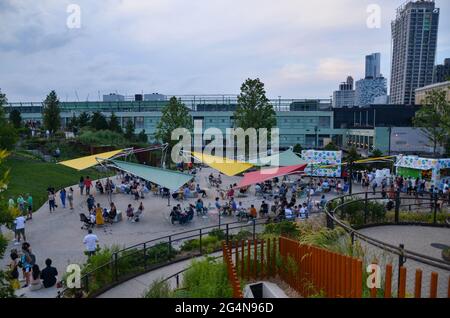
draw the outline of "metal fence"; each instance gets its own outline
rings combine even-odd
[[[449,214],[448,207],[443,207],[438,204],[443,198],[429,194],[419,198],[398,193],[393,199],[394,203],[390,217],[386,216],[386,199],[379,193],[371,194],[359,193],[352,196],[339,197],[329,201],[325,208],[327,219],[328,227],[333,228],[337,225],[343,228],[352,237],[352,243],[358,241],[366,251],[365,263],[369,264],[375,258],[379,260],[379,266],[384,269],[384,282],[390,279],[392,285],[385,286],[392,294],[400,297],[405,296],[418,297],[426,295],[441,297],[448,297],[450,280],[449,281],[450,263],[443,260],[428,256],[405,248],[403,244],[396,246],[371,237],[361,233],[361,229],[373,226],[386,225],[411,225],[445,227],[450,228],[448,221]],[[418,219],[410,217],[415,214]]]
[[[134,245],[128,247],[113,253],[111,259],[100,266],[84,273],[81,279],[81,285],[79,289],[70,288],[66,288],[58,294],[58,298],[65,297],[94,297],[101,294],[115,286],[135,277],[145,273],[174,263],[219,251],[222,249],[221,244],[222,240],[229,241],[243,230],[248,231],[245,233],[255,239],[257,233],[263,229],[262,225],[265,224],[266,220],[259,219],[251,222],[242,223],[238,222],[222,224],[220,227],[216,225],[203,228],[186,231],[154,239]],[[216,241],[212,241],[207,237],[211,234],[221,238]],[[189,248],[184,248],[187,244]]]

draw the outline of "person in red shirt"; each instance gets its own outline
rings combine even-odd
[[[86,195],[88,196],[90,193],[90,189],[92,185],[92,182],[89,176],[88,175],[84,181],[84,185],[86,190]]]

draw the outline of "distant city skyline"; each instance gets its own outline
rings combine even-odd
[[[267,97],[272,98],[329,98],[339,83],[349,75],[356,79],[365,78],[365,56],[377,52],[381,53],[381,72],[389,81],[391,73],[391,21],[395,18],[396,10],[405,0],[382,0],[375,2],[381,7],[381,28],[367,27],[368,6],[375,3],[371,0],[332,0],[302,1],[286,0],[278,3],[268,0],[249,0],[237,2],[222,0],[211,1],[199,0],[194,3],[178,0],[139,1],[135,0],[76,1],[81,10],[81,24],[79,29],[69,29],[66,24],[68,17],[67,6],[74,1],[50,1],[2,0],[0,4],[0,58],[1,62],[0,87],[11,102],[42,101],[51,89],[55,89],[61,101],[87,100],[96,101],[99,96],[115,92],[125,95],[138,93],[185,94],[239,94],[241,83],[247,78],[260,78],[266,85]],[[450,56],[450,1],[436,0],[436,6],[441,10],[436,59],[437,65]]]

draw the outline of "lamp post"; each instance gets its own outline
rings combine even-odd
[[[315,132],[315,149],[319,148],[318,147],[318,126],[315,126],[314,130]]]

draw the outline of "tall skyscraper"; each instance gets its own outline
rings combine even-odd
[[[365,75],[366,78],[377,78],[381,76],[380,67],[381,69],[381,54],[379,53],[374,53],[366,56]]]
[[[391,104],[414,104],[415,100],[415,89],[431,84],[433,80],[433,71],[435,60],[439,19],[439,9],[435,7],[435,0],[418,0],[408,2],[397,9],[397,14],[395,20],[391,23],[392,33],[392,64],[391,77],[390,98]]]
[[[433,83],[441,83],[450,80],[450,58],[446,58],[444,61],[444,64],[435,66],[433,74]]]
[[[375,103],[376,98],[383,96],[387,96],[387,81],[380,72],[381,62],[381,53],[373,53],[373,54],[366,56],[366,63],[365,78],[360,80],[356,81],[355,96],[355,105],[361,107],[366,107],[370,105]]]
[[[349,107],[353,107],[355,103],[355,91],[353,88],[354,81],[352,77],[348,75],[346,82],[342,82],[339,86],[339,90],[333,92],[333,97],[332,106],[335,108]]]

